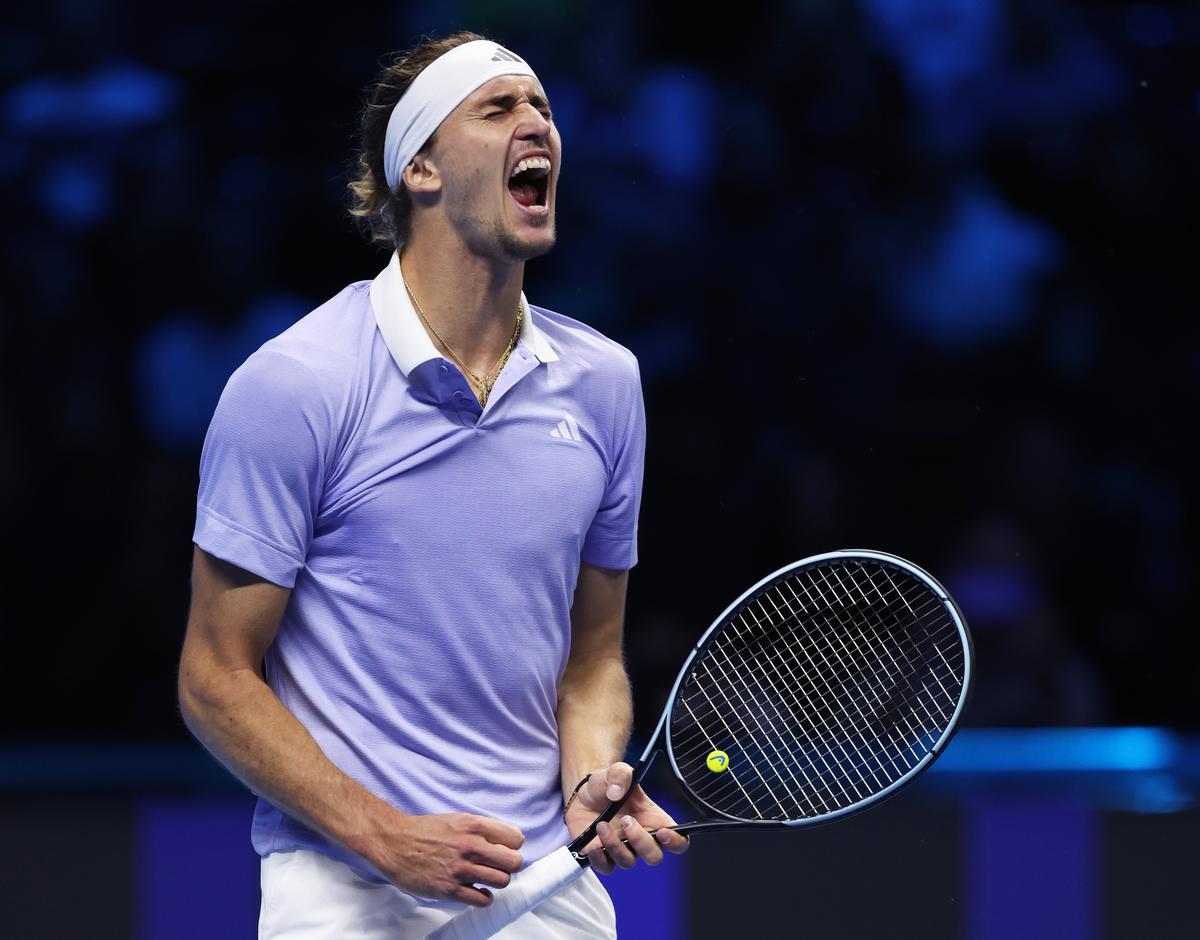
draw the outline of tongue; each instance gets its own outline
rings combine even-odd
[[[514,184],[509,186],[510,191],[517,202],[523,206],[527,207],[533,205],[537,195],[537,188],[531,184],[520,184]]]

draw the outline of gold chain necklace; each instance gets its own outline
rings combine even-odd
[[[519,300],[515,326],[506,349],[494,367],[481,378],[463,361],[437,332],[425,315],[407,283],[405,283],[406,290],[416,310],[427,327],[446,349],[454,360],[468,375],[480,389],[476,394],[481,406],[485,406],[499,374],[515,346],[522,322],[522,310]],[[497,375],[488,379],[493,371]]]

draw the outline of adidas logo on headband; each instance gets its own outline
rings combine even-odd
[[[497,46],[494,54],[491,58],[492,62],[503,61],[508,61],[519,62],[525,65],[524,60],[500,46]]]

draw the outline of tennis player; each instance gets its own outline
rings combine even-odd
[[[231,376],[217,406],[201,452],[191,603],[179,677],[181,714],[196,737],[258,795],[251,840],[262,859],[260,938],[406,937],[423,935],[469,905],[482,906],[524,866],[566,843],[631,784],[631,768],[621,760],[632,723],[630,686],[621,655],[627,572],[634,565],[646,436],[637,360],[627,349],[577,320],[528,303],[522,289],[525,263],[553,247],[561,142],[543,86],[521,56],[473,33],[461,33],[419,45],[385,69],[367,98],[352,212],[392,256],[376,277],[351,284],[254,352]],[[673,822],[639,787],[588,849],[593,869],[604,873],[686,850],[687,839],[669,830],[646,831]],[[615,937],[614,907],[592,872],[500,933],[513,938]]]

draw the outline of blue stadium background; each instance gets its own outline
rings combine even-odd
[[[0,267],[0,509],[6,524],[0,746],[0,937],[253,937],[258,897],[247,793],[190,739],[176,711],[174,674],[184,628],[200,443],[225,379],[250,352],[353,280],[373,277],[388,259],[360,240],[345,210],[360,97],[385,57],[428,34],[470,28],[502,41],[533,63],[549,94],[564,143],[557,248],[527,269],[530,301],[589,322],[634,350],[641,363],[650,429],[638,564],[631,583],[626,643],[643,741],[689,643],[746,584],[800,556],[843,546],[892,550],[938,573],[974,628],[981,671],[962,737],[919,787],[857,820],[789,838],[713,836],[663,867],[613,875],[623,937],[766,935],[1003,938],[1194,937],[1200,716],[1188,643],[1196,597],[1195,404],[1200,375],[1196,233],[1200,131],[1200,9],[1195,4],[1053,3],[1036,0],[797,0],[728,6],[492,0],[311,6],[256,2],[179,5],[53,0],[8,11],[0,30]]]

